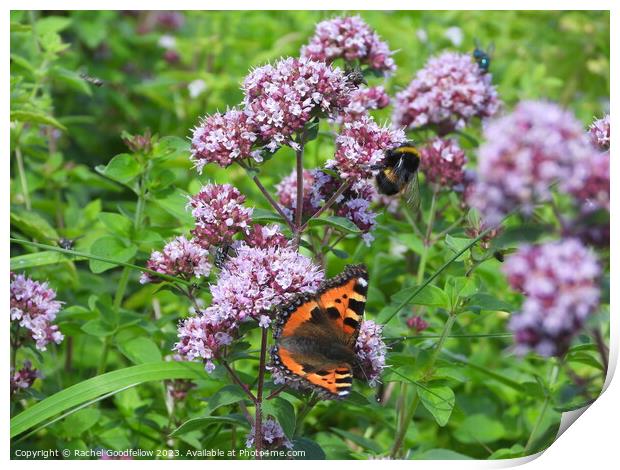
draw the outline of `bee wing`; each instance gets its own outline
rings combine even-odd
[[[417,171],[413,175],[411,179],[406,185],[403,189],[402,194],[406,204],[413,213],[417,212],[420,206],[420,192],[418,176]]]

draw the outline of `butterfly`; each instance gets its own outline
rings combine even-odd
[[[323,283],[316,293],[299,293],[275,309],[274,336],[276,344],[271,351],[273,365],[284,372],[288,379],[317,392],[323,399],[338,399],[346,397],[351,391],[353,377],[359,378],[363,377],[356,358],[355,346],[364,313],[368,283],[368,273],[365,265],[348,265],[341,274]]]

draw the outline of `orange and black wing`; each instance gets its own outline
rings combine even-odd
[[[340,275],[326,282],[321,288],[317,294],[318,303],[329,319],[336,327],[337,331],[341,331],[351,346],[355,343],[364,314],[368,285],[368,273],[365,265],[348,265]]]

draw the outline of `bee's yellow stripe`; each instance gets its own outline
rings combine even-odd
[[[409,153],[414,155],[418,157],[420,156],[419,150],[417,148],[410,146],[406,146],[402,147],[399,147],[393,150],[393,152],[398,153]]]

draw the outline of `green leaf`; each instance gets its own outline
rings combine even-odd
[[[350,220],[343,217],[335,216],[328,216],[330,217],[310,219],[308,223],[310,227],[323,226],[331,226],[340,230],[347,233],[351,233],[358,234],[362,231],[352,222]]]
[[[158,346],[150,339],[146,337],[137,337],[123,343],[119,347],[120,351],[130,360],[135,364],[139,364],[155,362],[160,362],[162,359],[162,355]]]
[[[515,310],[515,307],[510,304],[499,299],[487,293],[477,293],[470,297],[468,301],[467,308],[474,311],[500,311],[511,312]]]
[[[11,33],[16,32],[27,32],[31,31],[31,29],[30,25],[21,24],[16,22],[11,22],[10,25],[10,31]]]
[[[125,238],[130,238],[133,227],[133,222],[128,218],[123,215],[115,213],[103,212],[98,215],[99,220],[113,233]]]
[[[293,441],[294,446],[294,450],[299,451],[303,451],[303,453],[295,458],[301,460],[326,460],[326,455],[320,445],[313,441],[307,438],[300,438]]]
[[[29,237],[40,241],[44,241],[49,243],[58,240],[59,236],[55,229],[52,227],[46,219],[34,212],[11,212],[10,215],[11,226],[17,228],[25,235]]]
[[[349,432],[335,428],[331,428],[332,432],[337,434],[346,439],[351,441],[359,446],[376,453],[380,453],[384,451],[381,446],[376,442],[354,433]]]
[[[56,80],[64,84],[71,89],[84,94],[88,96],[92,96],[92,92],[88,82],[83,79],[77,72],[61,67],[55,67],[50,70],[50,76]]]
[[[261,208],[253,208],[252,219],[255,222],[263,223],[268,222],[272,222],[285,223],[280,215],[274,212],[269,211]]]
[[[450,306],[450,300],[446,294],[441,289],[436,286],[429,284],[414,297],[411,299],[409,303],[415,305],[423,305],[436,307],[449,308]],[[401,290],[393,295],[391,299],[391,303],[401,303],[410,297],[418,288],[418,286],[413,286]]]
[[[12,257],[10,260],[10,270],[22,270],[27,268],[50,265],[69,262],[83,259],[85,258],[72,257],[56,252],[47,252],[38,252]]]
[[[71,19],[67,17],[55,16],[48,16],[38,20],[34,26],[36,32],[40,35],[45,35],[51,33],[57,33],[67,28],[71,24]]]
[[[469,244],[471,243],[471,240],[466,238],[459,238],[453,237],[449,235],[446,235],[445,240],[446,245],[450,248],[453,253],[458,253]],[[466,251],[453,261],[463,261],[467,256],[467,251]]]
[[[428,384],[423,387],[418,386],[417,391],[423,405],[434,417],[438,425],[443,427],[447,424],[455,404],[455,395],[451,388],[445,386]]]
[[[279,423],[287,436],[292,437],[295,431],[295,411],[293,405],[282,397],[277,397],[273,399],[265,401],[263,407],[265,413],[276,417]]]
[[[63,426],[64,434],[68,437],[78,437],[97,423],[102,413],[97,408],[85,408],[67,417],[64,421]]]
[[[247,398],[245,393],[237,384],[231,384],[225,386],[217,391],[216,393],[209,398],[208,404],[206,410],[205,409],[206,414],[211,414],[219,407],[237,403]]]
[[[132,155],[128,154],[119,154],[112,158],[105,167],[99,166],[95,168],[99,173],[119,183],[126,185],[142,173],[142,169],[140,165]]]
[[[126,247],[116,238],[109,236],[105,236],[96,240],[91,246],[90,251],[93,255],[100,256],[116,261],[123,262],[129,262],[135,255],[137,250],[136,246],[132,246]],[[90,258],[89,263],[91,271],[98,274],[113,268],[118,265],[96,260]]]
[[[205,377],[204,367],[199,363],[172,361],[144,364],[110,372],[84,381],[69,387],[33,405],[11,419],[10,424],[11,438],[16,436],[42,423],[46,420],[89,401],[114,391],[119,391],[124,388],[145,382],[178,379],[200,379]]]
[[[95,319],[87,322],[81,327],[82,331],[92,336],[100,337],[104,337],[109,336],[115,333],[117,328],[116,325],[112,324],[107,321],[103,319]]]
[[[504,427],[502,423],[487,416],[482,414],[475,414],[467,417],[455,430],[454,434],[455,438],[461,442],[468,444],[490,443],[498,440],[504,437],[505,431]]]
[[[61,130],[66,131],[66,127],[64,126],[53,117],[37,111],[25,111],[10,111],[10,121],[16,121],[25,122],[52,126],[56,128]]]
[[[170,437],[175,437],[197,430],[201,430],[212,424],[224,423],[241,425],[247,427],[248,425],[247,421],[240,417],[233,415],[229,416],[208,416],[190,419],[182,424],[170,434]]]

